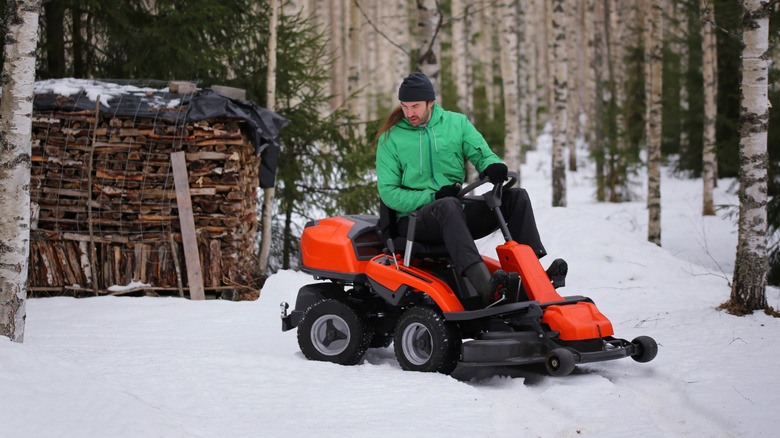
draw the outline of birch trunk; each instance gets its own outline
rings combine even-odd
[[[593,133],[590,145],[592,155],[595,162],[596,186],[596,195],[597,201],[602,202],[606,201],[605,180],[605,153],[604,138],[605,134],[604,115],[604,82],[605,38],[605,12],[604,3],[600,0],[589,0],[589,9],[593,22],[592,33],[589,38],[592,46],[591,69],[593,73],[593,105],[589,115],[592,120]]]
[[[348,12],[347,22],[348,60],[347,93],[349,113],[356,118],[361,116],[359,105],[359,100],[356,95],[360,86],[360,75],[361,71],[360,52],[360,12],[356,4],[351,0],[346,0],[345,11]]]
[[[567,119],[567,102],[568,98],[567,85],[567,57],[565,15],[565,0],[552,0],[552,33],[554,66],[553,91],[554,95],[553,122],[552,194],[552,206],[563,207],[567,206],[566,191],[566,165],[565,158]]]
[[[270,0],[269,5],[269,31],[267,76],[266,93],[266,108],[275,112],[276,88],[277,40],[278,16],[280,11],[278,3],[278,0]],[[272,236],[273,206],[275,195],[275,187],[264,188],[264,198],[262,206],[262,235],[259,259],[259,269],[261,273],[266,273],[268,269]]]
[[[742,77],[741,88],[740,123],[741,136],[739,154],[740,163],[739,176],[740,185],[739,190],[740,208],[738,226],[738,239],[734,274],[730,299],[724,306],[733,314],[746,314],[767,307],[766,292],[766,282],[768,261],[767,250],[767,180],[768,155],[767,150],[767,133],[769,117],[768,84],[769,17],[770,7],[768,2],[761,0],[742,0],[743,25],[741,65]]]
[[[517,56],[518,42],[516,30],[516,6],[514,1],[508,0],[498,7],[499,20],[501,66],[501,73],[503,86],[505,129],[504,152],[504,160],[509,170],[520,173],[520,154],[521,146],[519,140],[519,128],[520,124],[518,110]]]
[[[689,64],[688,35],[690,31],[690,27],[688,18],[687,5],[681,4],[677,4],[678,12],[675,16],[679,17],[679,28],[677,34],[677,45],[680,60],[679,67],[681,75],[680,84],[680,108],[682,119],[688,123],[683,125],[680,134],[679,156],[686,156],[690,147],[690,140],[688,134],[688,126],[690,126],[688,82],[686,78]]]
[[[429,78],[433,86],[437,96],[441,96],[440,64],[439,60],[440,52],[440,42],[439,33],[442,15],[439,9],[437,0],[417,0],[417,68]]]
[[[581,37],[579,30],[580,22],[576,14],[581,0],[566,0],[565,7],[566,39],[567,49],[567,115],[566,142],[568,153],[568,167],[570,171],[577,171],[577,155],[575,139],[578,131],[579,119],[580,94],[584,86],[583,77],[579,68],[580,64],[579,55],[582,53],[578,50],[577,45]]]
[[[473,94],[472,84],[471,41],[471,13],[472,5],[462,0],[453,0],[452,4],[453,34],[453,44],[454,70],[457,95],[457,104],[458,110],[467,115],[470,121],[474,123]]]
[[[528,60],[527,73],[528,71],[527,82],[528,117],[530,150],[537,150],[538,108],[538,81],[539,69],[537,37],[539,30],[538,0],[523,0],[528,7],[529,13],[526,14],[526,22],[524,39]]]
[[[646,34],[648,38],[645,57],[647,65],[646,74],[647,94],[646,128],[648,159],[648,195],[647,199],[648,213],[648,240],[661,247],[661,129],[662,95],[663,39],[663,22],[664,0],[653,0],[649,4],[648,16],[646,22],[648,26]]]
[[[716,152],[716,126],[717,106],[716,99],[717,91],[715,79],[717,75],[716,40],[713,25],[714,13],[713,9],[714,5],[708,0],[700,0],[700,9],[702,16],[702,25],[701,30],[703,61],[702,61],[704,97],[704,117],[702,169],[703,189],[703,215],[715,215],[713,196],[713,191],[715,184],[715,163],[717,159]]]
[[[26,315],[25,302],[27,294],[28,262],[30,243],[30,187],[32,108],[35,74],[35,53],[38,40],[38,21],[41,4],[40,0],[14,0],[6,2],[3,78],[0,109],[0,209],[3,213],[0,217],[0,336],[6,336],[16,342],[23,342]]]
[[[518,96],[519,137],[518,139],[520,147],[520,163],[525,162],[525,152],[530,146],[530,136],[528,122],[528,110],[529,106],[527,88],[529,74],[528,63],[527,45],[524,43],[526,34],[526,17],[525,13],[527,0],[519,0],[516,5],[517,13],[516,25],[518,37],[517,41],[518,49],[517,76],[518,84],[517,90]],[[521,176],[520,172],[518,168],[518,175]]]

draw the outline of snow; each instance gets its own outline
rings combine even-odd
[[[108,82],[91,79],[62,78],[36,81],[34,89],[36,94],[44,94],[49,93],[64,96],[76,96],[83,93],[90,101],[95,102],[99,96],[102,107],[109,108],[106,103],[127,94],[135,94],[148,97],[159,107],[175,107],[181,103],[181,99],[176,98],[168,100],[151,93],[160,93],[164,94],[169,92],[167,87],[161,89]]]
[[[581,365],[570,376],[555,378],[542,375],[536,368],[458,370],[451,376],[401,371],[391,348],[370,351],[361,365],[349,367],[306,360],[298,349],[295,331],[280,332],[279,301],[293,301],[298,288],[314,280],[298,271],[280,271],[269,278],[259,299],[253,302],[191,301],[178,298],[101,297],[77,299],[64,297],[28,300],[25,343],[0,342],[0,419],[5,437],[236,437],[277,436],[574,437],[676,436],[739,437],[773,436],[780,427],[780,417],[772,413],[780,403],[776,365],[780,359],[780,349],[771,346],[780,336],[780,321],[761,313],[737,318],[715,308],[729,297],[736,242],[736,225],[727,210],[716,217],[700,217],[701,181],[663,176],[662,248],[646,242],[647,213],[643,200],[620,204],[594,203],[590,168],[568,174],[568,208],[551,208],[549,135],[541,139],[539,152],[530,152],[521,178],[532,197],[541,234],[550,255],[543,262],[562,256],[571,267],[562,295],[589,295],[612,322],[618,337],[652,336],[660,343],[657,359],[643,365],[630,359]],[[730,180],[721,180],[715,194],[715,204],[737,205]],[[492,235],[478,243],[488,255],[500,238]],[[769,305],[780,308],[778,288],[767,289]],[[635,192],[645,193],[641,183]]]

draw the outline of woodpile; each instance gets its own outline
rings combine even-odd
[[[245,132],[243,120],[224,118],[185,123],[179,120],[101,114],[97,110],[63,111],[34,112],[33,125],[31,200],[33,204],[30,255],[29,287],[32,295],[68,295],[79,296],[133,293],[188,295],[188,287],[171,154],[184,151],[203,282],[207,296],[243,298],[253,297],[254,257],[259,157]],[[132,283],[144,285],[129,290],[115,287]]]

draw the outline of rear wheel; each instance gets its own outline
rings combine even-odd
[[[311,360],[328,361],[343,365],[353,365],[360,362],[371,341],[371,332],[352,309],[344,303],[334,299],[327,299],[316,302],[305,311],[298,326],[298,340],[299,346],[304,356]]]
[[[658,348],[656,341],[652,338],[647,336],[640,336],[631,341],[637,348],[637,352],[631,356],[635,361],[642,363],[648,362],[652,360],[657,356]]]
[[[457,327],[450,323],[446,322],[440,312],[430,307],[413,307],[405,312],[400,318],[395,332],[394,343],[394,349],[397,360],[403,369],[408,371],[437,372],[449,375],[455,368],[460,355],[461,338]]]

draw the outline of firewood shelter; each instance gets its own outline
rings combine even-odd
[[[273,186],[278,155],[280,131],[289,121],[246,100],[229,98],[211,88],[197,89],[194,84],[147,83],[143,86],[71,79],[37,83],[33,114],[31,188],[31,227],[29,283],[30,296],[81,296],[133,294],[249,299],[257,296],[256,242],[259,219],[257,188]]]

